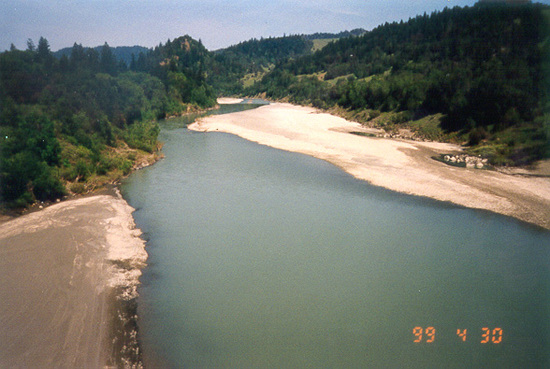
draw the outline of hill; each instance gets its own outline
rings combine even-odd
[[[145,54],[149,52],[150,49],[140,46],[122,46],[118,47],[111,47],[112,52],[117,61],[123,61],[128,67],[132,62],[132,58],[137,59],[141,53]],[[69,57],[73,48],[74,47],[69,47],[58,50],[52,54],[59,59],[64,55]],[[84,48],[84,50],[89,49],[93,49],[99,54],[104,46],[97,46],[92,48]]]
[[[336,34],[328,33],[317,33],[309,35],[295,35],[270,38],[252,39],[214,52],[209,68],[208,83],[214,87],[219,94],[226,95],[243,93],[244,89],[258,81],[278,64],[293,60],[305,55],[309,55],[333,41],[345,37],[354,37],[364,33],[364,29],[356,29],[351,31],[344,31]]]
[[[192,109],[212,107],[215,103],[213,92],[204,81],[203,64],[209,53],[199,42],[185,36],[141,54],[130,67],[116,58],[112,49],[106,43],[99,51],[76,44],[69,52],[56,58],[50,50],[47,39],[41,38],[36,49],[31,42],[28,50],[23,51],[15,49],[0,53],[0,146],[0,199],[3,204],[19,207],[38,201],[51,201],[72,193],[82,193],[119,179],[130,172],[133,167],[155,160],[159,146],[157,139],[159,130],[157,119],[186,112]]]
[[[488,156],[494,164],[527,164],[550,155],[550,86],[548,77],[550,48],[548,21],[549,7],[538,4],[509,5],[484,3],[471,7],[446,9],[429,15],[425,14],[404,22],[386,23],[359,37],[344,38],[329,44],[315,53],[282,63],[244,92],[251,95],[260,94],[277,99],[287,98],[291,101],[327,109],[338,109],[346,116],[393,131],[405,126],[424,138],[452,140],[469,143],[472,153]]]
[[[141,54],[135,62],[131,64],[130,70],[148,73],[160,79],[168,89],[168,93],[174,96],[176,100],[204,107],[211,107],[216,104],[215,93],[211,86],[205,81],[211,64],[212,55],[204,46],[200,40],[195,40],[186,34],[173,40],[168,40],[164,45],[161,43],[146,54]]]
[[[495,165],[525,165],[550,155],[550,7],[539,4],[483,3],[471,7],[447,9],[400,22],[387,23],[367,32],[357,30],[335,34],[298,35],[247,41],[211,53],[198,41],[186,35],[149,49],[138,47],[110,48],[107,43],[99,48],[85,48],[76,43],[71,49],[52,53],[45,38],[23,51],[14,48],[0,54],[0,200],[22,206],[37,200],[53,200],[71,192],[79,193],[119,178],[157,152],[158,119],[216,105],[215,95],[260,95],[326,109],[371,126],[378,126],[393,134],[404,130],[413,131],[416,138],[453,141],[469,145],[469,153],[486,157]]]
[[[303,37],[309,40],[328,39],[337,39],[349,37],[357,37],[362,35],[366,33],[367,31],[361,28],[357,28],[350,31],[344,31],[337,33],[316,33],[307,35],[303,35]]]

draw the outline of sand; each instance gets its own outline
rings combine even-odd
[[[234,98],[222,97],[217,99],[217,103],[220,104],[235,104],[240,103],[244,100],[239,98]]]
[[[331,162],[356,177],[377,186],[408,194],[428,197],[471,208],[483,209],[513,217],[545,228],[550,230],[550,178],[530,176],[528,172],[521,175],[507,174],[497,171],[453,167],[431,158],[440,154],[461,152],[460,146],[442,143],[427,143],[415,141],[359,136],[349,132],[368,132],[363,126],[329,114],[321,113],[312,108],[280,103],[274,103],[256,109],[229,114],[205,117],[188,127],[193,130],[206,132],[213,131],[227,132],[258,143],[284,150],[306,154]]]
[[[0,352],[0,368],[101,368],[118,365],[122,362],[139,362],[135,332],[128,332],[127,327],[135,315],[124,316],[126,306],[136,299],[138,280],[147,257],[142,240],[131,215],[133,210],[120,196],[98,195],[60,203],[0,224]],[[355,136],[349,132],[369,132],[361,125],[305,107],[276,103],[252,110],[203,118],[188,128],[200,131],[223,131],[266,145],[285,150],[307,154],[333,163],[358,178],[395,191],[437,199],[472,208],[484,209],[509,216],[550,229],[550,179],[546,177],[533,177],[529,171],[519,171],[520,175],[507,174],[495,171],[456,168],[434,160],[431,156],[462,150],[454,145]],[[235,101],[222,99],[220,103],[230,103]]]
[[[43,210],[25,215],[0,225],[0,350],[0,368],[103,368],[116,365],[132,356],[131,348],[120,349],[127,343],[121,337],[121,306],[118,302],[130,301],[136,297],[136,286],[147,256],[132,217],[132,209],[120,196],[100,195],[58,203]]]

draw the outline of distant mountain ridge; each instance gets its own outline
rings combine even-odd
[[[118,61],[123,61],[128,67],[132,60],[132,54],[136,60],[141,52],[145,54],[151,49],[141,46],[134,45],[136,46],[126,46],[110,47],[113,54]],[[54,56],[59,59],[64,55],[70,57],[73,47],[67,47],[52,53]],[[93,49],[99,53],[101,52],[103,45],[99,46],[93,47],[86,47],[83,49]]]
[[[361,28],[357,28],[350,31],[344,31],[337,33],[316,33],[308,35],[301,35],[305,38],[309,40],[322,39],[338,39],[348,37],[356,37],[361,36],[367,32],[365,29]]]
[[[297,37],[301,39],[311,41],[319,39],[338,39],[346,37],[354,37],[362,35],[368,31],[361,28],[357,28],[350,31],[344,31],[337,33],[317,33],[304,35],[276,37],[262,38],[258,40],[254,38],[243,42],[220,49],[211,51],[216,54],[222,54],[228,51],[240,53],[243,48],[251,51],[254,46],[261,48],[263,47],[263,41],[268,42],[274,42],[274,40],[279,40],[291,37]],[[136,45],[133,46],[119,46],[110,48],[117,61],[122,61],[128,66],[130,66],[133,54],[135,62],[141,53],[146,54],[154,49]],[[63,48],[52,53],[58,60],[64,55],[69,57],[73,48],[72,46]],[[290,49],[290,55],[295,56],[305,54],[308,50],[298,50]],[[278,60],[288,57],[288,52],[281,50],[279,54],[276,58]],[[84,47],[84,49],[93,49],[100,54],[103,45],[92,47]]]

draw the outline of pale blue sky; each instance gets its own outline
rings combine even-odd
[[[88,46],[97,46],[107,42],[112,46],[127,46],[138,45],[151,47],[186,34],[201,40],[208,49],[213,50],[253,38],[320,32],[337,32],[359,28],[371,29],[387,21],[405,20],[418,14],[427,13],[447,7],[473,5],[477,0],[294,0],[122,0],[0,0],[0,51],[8,49],[12,42],[18,49],[26,49],[26,39],[31,38],[37,44],[39,37],[43,36],[48,40],[53,51],[70,46],[75,42]],[[550,0],[541,2],[549,4]]]

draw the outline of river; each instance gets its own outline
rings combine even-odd
[[[550,232],[496,214],[458,207],[433,200],[394,193],[359,181],[329,163],[310,157],[262,146],[228,134],[187,131],[188,118],[162,121],[160,139],[164,144],[165,160],[132,174],[122,187],[123,195],[136,210],[134,218],[146,237],[149,260],[142,279],[138,304],[140,336],[145,368],[541,368],[550,366]],[[246,104],[226,106],[222,112],[254,107]]]

